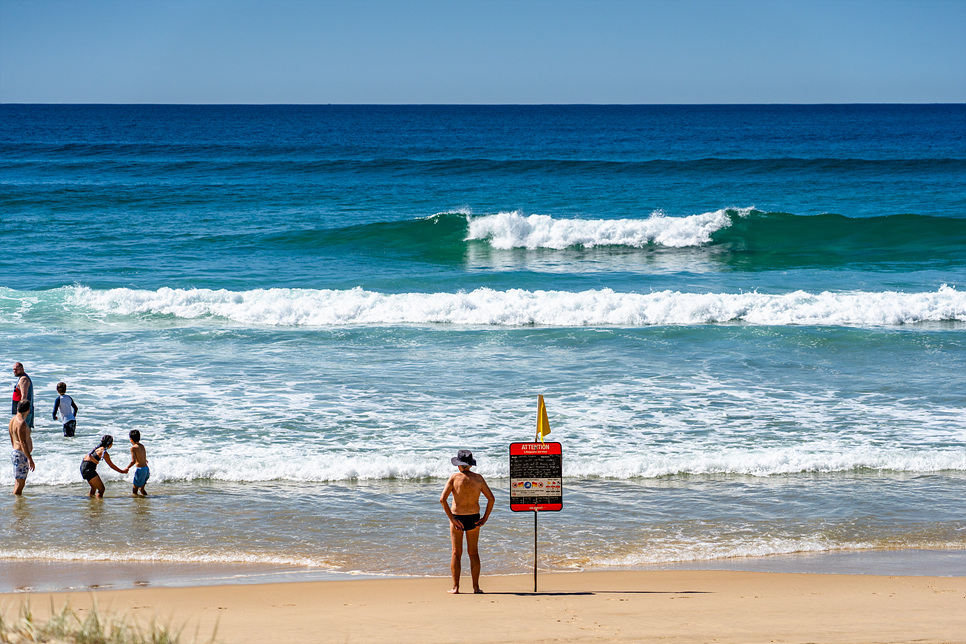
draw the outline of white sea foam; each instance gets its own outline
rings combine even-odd
[[[98,316],[169,316],[180,320],[221,319],[245,325],[307,327],[358,325],[411,325],[434,324],[488,326],[546,326],[551,327],[685,325],[740,323],[755,325],[820,325],[873,326],[966,321],[966,293],[945,285],[934,292],[864,292],[716,293],[688,293],[668,290],[648,293],[624,293],[606,289],[575,292],[477,289],[470,292],[385,294],[366,290],[262,289],[243,291],[162,288],[155,291],[127,289],[96,290],[86,287],[67,287],[66,302],[81,313]]]
[[[740,558],[838,551],[859,551],[874,550],[882,547],[871,543],[859,543],[847,544],[831,541],[826,537],[817,535],[801,537],[760,537],[752,540],[744,539],[726,539],[721,542],[677,543],[667,540],[653,539],[646,550],[623,554],[591,558],[576,563],[581,567],[633,567],[645,565],[721,560]]]
[[[239,551],[197,552],[183,550],[159,551],[129,551],[122,554],[114,550],[104,550],[93,548],[72,547],[68,549],[48,547],[46,548],[0,548],[0,559],[23,560],[37,560],[63,562],[116,562],[121,561],[146,563],[247,564],[266,564],[288,566],[300,566],[336,570],[338,566],[320,557],[289,556],[284,554],[243,552]]]
[[[426,333],[423,329],[279,333],[273,329],[225,333],[224,328],[116,333],[115,328],[91,335],[82,360],[70,351],[48,351],[56,361],[27,360],[45,411],[36,420],[37,471],[30,474],[29,485],[71,486],[81,493],[87,489],[78,472],[80,460],[106,432],[118,439],[111,456],[122,466],[128,461],[126,432],[138,428],[148,444],[153,486],[177,481],[304,482],[441,479],[453,470],[445,453],[466,446],[477,452],[484,476],[507,477],[506,444],[532,436],[534,401],[527,378],[546,384],[554,438],[568,446],[564,472],[569,478],[649,479],[679,475],[732,475],[765,477],[799,473],[876,472],[913,473],[966,472],[966,416],[952,388],[931,396],[920,388],[894,388],[888,361],[909,353],[876,352],[883,378],[866,368],[853,387],[849,375],[802,384],[801,370],[779,364],[773,372],[725,368],[695,369],[689,365],[707,358],[703,350],[679,356],[688,366],[672,370],[655,342],[632,363],[620,359],[628,341],[662,334],[601,330],[536,333],[541,343],[532,348],[529,333]],[[80,408],[77,439],[64,439],[50,414],[56,381],[65,379]],[[885,333],[901,346],[951,346],[916,334]],[[110,482],[131,481],[101,464],[101,476]],[[926,369],[940,373],[956,359],[942,356]],[[0,489],[13,483],[10,466],[0,468]],[[579,352],[556,342],[563,337],[581,339]],[[737,334],[754,343],[761,334],[751,329]],[[828,338],[854,335],[846,330],[819,334]],[[44,333],[36,342],[46,351],[51,335]],[[687,337],[710,335],[701,330]]]
[[[793,446],[769,449],[729,448],[677,454],[671,453],[635,456],[626,454],[620,459],[604,459],[589,457],[569,457],[565,475],[576,478],[601,477],[618,479],[653,478],[682,474],[693,475],[729,474],[762,477],[802,473],[829,473],[862,471],[923,472],[966,471],[966,455],[959,449],[937,450],[914,450],[880,449],[867,447],[827,448]]]
[[[569,479],[606,478],[623,480],[656,478],[675,475],[742,475],[760,477],[804,473],[833,473],[863,471],[926,473],[957,471],[966,473],[966,456],[961,449],[902,450],[861,447],[822,450],[791,447],[765,450],[730,448],[677,453],[654,450],[636,454],[624,451],[614,455],[614,450],[584,449],[570,436],[563,474]],[[453,470],[447,458],[394,451],[390,454],[350,453],[312,445],[263,445],[256,452],[250,444],[209,445],[196,448],[196,442],[152,436],[151,478],[149,487],[169,482],[191,481],[316,483],[350,481],[445,479]],[[48,446],[44,451],[42,466],[28,478],[31,485],[73,485],[85,488],[78,473],[80,458],[77,454],[53,453]],[[509,477],[505,455],[500,450],[484,455],[478,468],[481,474],[496,479]],[[120,475],[103,466],[99,475],[106,481],[130,481],[132,475]],[[12,472],[0,468],[0,486],[13,485]],[[265,467],[266,461],[288,464],[282,469]],[[178,445],[189,443],[188,450]]]
[[[669,217],[657,212],[646,219],[593,220],[571,219],[558,219],[545,215],[524,215],[519,212],[503,212],[469,219],[466,240],[487,240],[492,247],[499,249],[523,248],[532,249],[542,248],[561,249],[574,247],[623,246],[638,248],[653,245],[678,248],[695,246],[710,243],[712,233],[732,225],[727,210],[718,211],[684,217]],[[738,214],[748,214],[753,209],[741,209]]]
[[[873,542],[864,541],[850,542],[834,541],[823,535],[807,535],[792,537],[723,538],[707,542],[685,542],[651,536],[646,549],[619,554],[588,555],[584,552],[557,560],[554,565],[564,568],[633,568],[644,566],[675,563],[717,561],[740,558],[754,558],[798,554],[875,551],[892,548],[942,550],[954,549],[949,542],[926,539],[891,543],[887,541]],[[67,563],[130,562],[149,564],[254,565],[288,566],[310,568],[342,574],[379,575],[372,571],[344,570],[340,564],[327,559],[321,554],[304,556],[265,552],[224,551],[200,552],[180,549],[164,550],[109,550],[77,547],[66,550],[58,547],[20,548],[0,548],[0,560],[30,560]]]

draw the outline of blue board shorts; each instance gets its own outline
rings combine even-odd
[[[14,472],[14,478],[18,480],[27,478],[29,467],[29,463],[25,453],[19,450],[11,450],[11,460]]]
[[[145,466],[146,467],[140,467],[136,469],[133,481],[133,486],[140,488],[144,486],[150,477],[149,467]]]

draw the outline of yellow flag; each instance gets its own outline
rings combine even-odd
[[[537,424],[536,435],[539,442],[544,443],[544,436],[551,433],[547,412],[543,396],[539,394],[538,399],[538,405]]]

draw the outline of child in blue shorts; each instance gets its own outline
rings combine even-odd
[[[127,468],[137,465],[134,476],[132,494],[136,495],[139,493],[147,497],[144,487],[150,476],[145,448],[140,442],[140,432],[137,430],[130,430],[129,435],[130,441],[132,445],[130,449],[131,453],[131,461]]]

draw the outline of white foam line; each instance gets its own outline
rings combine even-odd
[[[751,448],[711,448],[684,454],[662,454],[651,451],[646,455],[622,454],[619,458],[583,453],[574,445],[566,461],[563,474],[568,480],[595,478],[622,480],[655,478],[680,475],[733,475],[763,477],[804,473],[834,474],[862,471],[928,473],[966,471],[966,453],[959,449],[935,450],[884,450],[862,447],[816,450],[793,447],[762,450]],[[257,456],[245,455],[246,446],[223,448],[212,446],[184,454],[170,454],[175,446],[155,440],[165,454],[152,460],[150,486],[186,481],[322,483],[328,482],[393,480],[410,481],[447,478],[452,469],[447,460],[406,455],[402,464],[397,455],[389,457],[334,452],[322,446],[273,446],[262,449]],[[74,457],[47,457],[29,479],[30,485],[72,486],[79,494],[86,493],[87,487],[79,478]],[[479,468],[481,474],[491,478],[506,479],[509,473],[503,457],[491,457]],[[281,473],[264,468],[265,459],[299,463]],[[110,484],[131,480],[131,476],[105,472],[101,476]],[[0,469],[0,488],[13,484],[12,471]],[[292,457],[297,452],[302,458]]]
[[[127,289],[94,290],[86,287],[67,287],[66,304],[100,316],[168,316],[188,320],[215,318],[256,326],[312,326],[441,324],[487,326],[546,326],[550,327],[688,325],[739,323],[758,325],[809,325],[886,326],[947,321],[966,322],[966,293],[945,285],[934,292],[794,292],[781,294],[751,293],[687,293],[667,290],[649,293],[622,293],[607,289],[576,292],[478,289],[470,292],[384,294],[365,290],[261,289],[246,291],[162,288],[155,291]]]
[[[152,563],[240,564],[269,564],[293,566],[315,567],[336,570],[337,566],[329,562],[309,557],[295,557],[266,554],[231,552],[196,554],[187,552],[151,553],[126,553],[122,555],[114,551],[106,551],[94,549],[82,551],[68,551],[51,548],[15,548],[13,549],[0,549],[0,559],[24,560],[29,559],[64,562],[113,562],[122,561]]]

